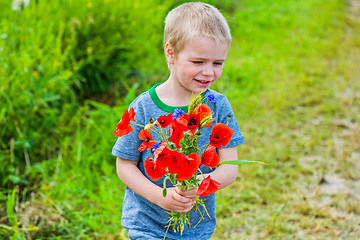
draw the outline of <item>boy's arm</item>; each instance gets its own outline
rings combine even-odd
[[[137,166],[137,162],[135,161],[128,160],[117,157],[116,166],[118,176],[121,181],[128,186],[131,190],[153,203],[165,209],[170,211],[181,212],[187,212],[191,210],[193,206],[194,202],[192,199],[179,195],[176,188],[168,188],[166,198],[163,197],[162,192],[162,188],[158,186],[146,178],[138,168]]]
[[[211,178],[220,183],[221,183],[221,185],[220,189],[224,188],[233,183],[236,179],[238,171],[238,165],[224,164],[220,164],[214,171],[210,173],[211,177]],[[224,148],[218,150],[218,154],[220,159],[220,161],[225,161],[236,160],[238,159],[237,148],[235,145],[234,147]]]

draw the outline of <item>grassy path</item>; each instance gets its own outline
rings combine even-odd
[[[219,220],[214,239],[358,239],[360,235],[360,160],[360,70],[359,66],[360,60],[360,1],[351,1],[339,13],[336,24],[333,29],[327,31],[323,39],[326,44],[318,51],[310,48],[315,54],[305,56],[298,74],[280,75],[268,76],[271,81],[259,94],[247,98],[246,103],[240,101],[235,104],[247,142],[240,150],[240,159],[260,160],[270,163],[266,166],[244,166],[240,168],[237,182],[231,186],[231,190],[219,192],[218,203]]]

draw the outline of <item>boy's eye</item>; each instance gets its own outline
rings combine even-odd
[[[191,61],[195,64],[200,64],[204,62],[201,61]]]
[[[221,65],[219,66],[223,65],[223,62],[215,62],[212,64],[217,65]]]

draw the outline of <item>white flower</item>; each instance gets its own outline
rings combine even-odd
[[[12,5],[12,9],[15,11],[19,11],[27,7],[28,5],[29,7],[30,1],[31,0],[13,0]]]

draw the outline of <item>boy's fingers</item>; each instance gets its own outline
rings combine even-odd
[[[184,197],[191,198],[192,200],[196,200],[198,198],[197,193],[197,189],[199,188],[194,187],[193,188],[183,191],[185,190],[181,190],[177,193]]]
[[[193,208],[193,204],[184,204],[184,205],[177,207],[180,209],[177,211],[181,212],[179,211],[183,212],[187,212],[189,211]]]
[[[183,193],[179,192],[180,195],[184,197],[192,198],[192,197],[196,196],[196,192],[185,192]]]
[[[192,196],[196,195],[197,191],[197,188],[195,187],[193,187],[188,190],[180,189],[179,188],[177,192],[181,195],[186,197],[191,196]]]
[[[176,195],[173,195],[174,200],[175,200],[181,203],[188,203],[192,202],[192,199],[190,198],[185,197],[178,194],[174,194]]]
[[[170,206],[168,210],[183,213],[189,212],[193,207],[196,201],[195,202],[192,198],[186,197],[179,195],[178,191],[179,190],[174,188],[174,189],[169,190],[168,197],[173,200],[168,203],[172,205]]]
[[[196,192],[197,191],[197,187],[191,187],[187,190],[188,189],[181,189],[177,188],[177,192],[185,193],[189,192],[188,193]]]

